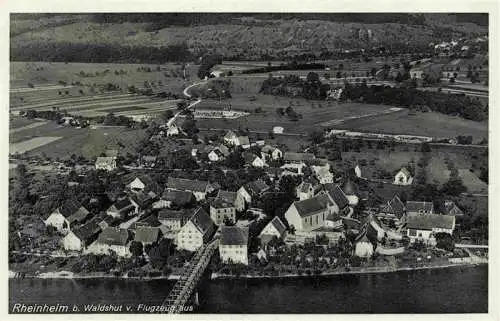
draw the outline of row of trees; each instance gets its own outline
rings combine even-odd
[[[448,94],[439,92],[421,91],[409,88],[395,88],[383,86],[373,86],[369,87],[365,85],[354,86],[346,83],[340,98],[343,101],[350,100],[363,102],[373,104],[382,104],[406,107],[427,106],[430,110],[450,115],[459,115],[463,118],[478,121],[486,120],[488,116],[488,106],[484,106],[481,101],[464,95]]]

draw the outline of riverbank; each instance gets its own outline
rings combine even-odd
[[[223,279],[283,279],[317,277],[329,276],[346,275],[372,274],[389,273],[404,271],[429,270],[432,269],[442,269],[456,267],[471,267],[481,265],[488,265],[487,261],[480,263],[459,263],[428,266],[390,268],[392,267],[379,267],[355,269],[339,271],[335,271],[323,272],[319,274],[298,274],[294,273],[278,275],[252,275],[248,274],[236,275],[221,274],[215,272],[211,274],[210,280]],[[139,277],[124,275],[119,276],[103,273],[77,274],[67,271],[42,273],[35,275],[29,275],[27,274],[20,276],[19,272],[9,271],[9,279],[25,278],[46,279],[113,279],[136,280],[143,280],[147,281],[154,280],[179,280],[180,274],[173,274],[166,276],[159,276],[151,277],[147,276]]]
[[[299,278],[320,277],[327,276],[350,275],[379,274],[406,271],[428,270],[439,269],[443,269],[457,267],[472,267],[489,264],[486,261],[481,263],[459,263],[430,266],[410,267],[403,267],[393,268],[387,267],[365,268],[357,270],[324,272],[319,274],[296,274],[296,273],[277,275],[251,275],[247,274],[237,275],[231,275],[215,273],[212,273],[211,278],[212,280],[221,279],[282,279]]]

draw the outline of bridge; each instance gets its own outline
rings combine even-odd
[[[176,314],[184,312],[187,307],[187,303],[200,280],[212,256],[219,244],[219,240],[217,239],[209,243],[204,245],[197,250],[192,258],[184,269],[178,281],[177,281],[167,297],[162,304],[163,310],[169,314]]]

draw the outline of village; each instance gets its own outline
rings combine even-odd
[[[368,199],[358,185],[363,183],[360,165],[336,171],[327,159],[316,157],[314,153],[283,151],[279,146],[266,144],[265,139],[256,140],[236,131],[229,130],[219,137],[211,137],[204,150],[178,151],[182,158],[169,163],[185,170],[163,175],[159,156],[142,154],[133,165],[123,165],[118,150],[109,150],[102,156],[97,157],[93,165],[73,165],[59,183],[68,195],[86,194],[85,205],[76,197],[62,198],[59,205],[36,217],[23,218],[17,223],[24,225],[11,238],[10,264],[22,272],[15,275],[46,277],[110,276],[121,277],[177,277],[189,263],[191,258],[201,247],[216,240],[219,245],[210,265],[214,277],[246,276],[251,277],[269,277],[391,270],[487,262],[487,251],[468,248],[466,238],[462,239],[455,233],[465,212],[450,199],[438,205],[396,193],[390,200],[377,206],[367,207]],[[158,127],[158,131],[151,131],[150,140],[163,139],[173,141],[186,139],[183,129],[173,124]],[[414,184],[414,171],[403,166],[394,175],[389,185],[407,187]],[[18,165],[17,172],[26,171],[25,165]],[[93,188],[103,193],[88,192],[89,186]],[[83,177],[93,176],[96,181],[90,182]]]

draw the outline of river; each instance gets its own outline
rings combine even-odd
[[[473,267],[457,267],[444,269],[409,271],[379,274],[347,275],[313,278],[261,280],[208,280],[200,293],[200,306],[196,311],[202,313],[465,313],[488,313],[488,265]],[[132,307],[132,311],[136,311],[138,304],[159,305],[172,287],[172,281],[162,280],[145,281],[116,279],[81,279],[77,280],[59,279],[10,279],[9,284],[9,310],[17,303],[32,304],[56,304],[77,305],[81,310],[85,304],[119,304]]]

